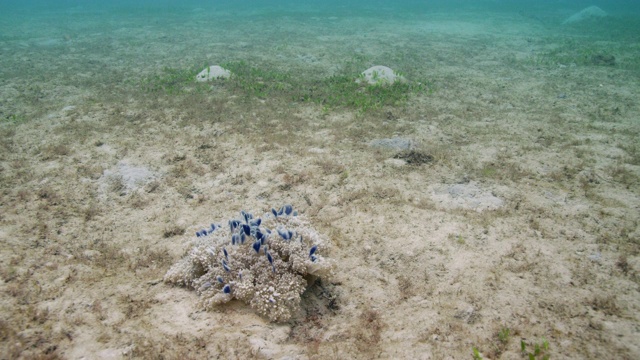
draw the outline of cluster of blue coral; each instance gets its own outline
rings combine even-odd
[[[251,245],[257,256],[263,253],[266,257],[274,273],[276,272],[273,257],[268,250],[268,242],[272,233],[271,229],[265,228],[259,228],[262,222],[262,218],[255,218],[251,213],[241,210],[242,220],[233,219],[228,222],[231,233],[231,246],[244,245],[248,238],[252,238],[256,240]],[[284,205],[278,210],[272,207],[271,212],[274,218],[285,216],[298,216],[297,211],[294,211],[292,205]],[[287,241],[291,241],[294,237],[294,232],[288,229],[279,227],[276,230],[281,239]],[[223,257],[220,262],[225,272],[230,273],[232,268],[229,264],[229,253],[224,246],[222,249]],[[210,228],[196,232],[196,237],[202,237],[210,235],[222,226],[212,223]],[[219,284],[223,285],[222,290],[224,294],[231,294],[231,285],[224,282],[223,276],[217,276],[216,279]],[[313,244],[309,251],[309,257],[313,263],[317,260],[316,252],[319,246]],[[238,274],[238,278],[242,279],[241,269]],[[208,249],[213,254],[213,250]]]
[[[214,224],[209,228],[197,231],[195,245],[187,257],[170,269],[165,277],[165,281],[194,288],[201,295],[203,304],[207,307],[227,302],[234,298],[247,302],[262,315],[268,316],[271,320],[280,321],[288,319],[299,305],[300,296],[306,287],[305,275],[328,276],[332,273],[333,262],[319,255],[319,250],[326,248],[319,234],[289,205],[284,205],[279,210],[273,209],[262,217],[254,217],[250,212],[242,211],[240,219],[229,220],[227,228]]]

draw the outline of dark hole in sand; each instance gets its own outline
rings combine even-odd
[[[406,160],[407,164],[414,165],[419,165],[428,163],[433,161],[433,156],[432,156],[421,151],[415,150],[406,150],[408,151],[403,151],[394,155],[394,159],[399,159]]]
[[[616,64],[616,60],[614,56],[613,55],[603,54],[596,54],[591,57],[591,61],[594,65],[605,66],[613,66]]]

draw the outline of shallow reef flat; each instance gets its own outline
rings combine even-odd
[[[602,7],[608,16],[566,25],[561,22],[582,9],[544,7],[511,9],[422,4],[409,10],[391,6],[333,7],[219,5],[195,8],[185,3],[177,7],[26,9],[9,13],[0,8],[0,358],[78,359],[83,358],[150,358],[441,359],[488,358],[639,359],[640,149],[639,61],[634,12]],[[357,80],[365,70],[378,65],[392,68],[404,81],[368,85]],[[230,70],[230,78],[195,81],[199,72],[216,64]]]

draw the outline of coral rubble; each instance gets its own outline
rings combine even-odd
[[[307,280],[313,277],[327,278],[333,275],[334,261],[323,256],[328,251],[328,244],[311,226],[303,215],[298,215],[290,205],[285,205],[279,211],[274,209],[260,218],[254,218],[252,214],[243,211],[239,220],[235,219],[229,220],[227,226],[213,224],[208,228],[197,232],[191,249],[186,256],[168,270],[164,278],[165,282],[194,289],[200,296],[202,306],[209,308],[237,299],[249,304],[257,313],[277,322],[287,321],[300,308],[301,296],[307,286]]]

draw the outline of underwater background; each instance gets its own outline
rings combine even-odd
[[[0,4],[0,358],[161,358],[430,359],[491,358],[640,359],[640,94],[640,1],[309,1],[149,1],[4,1]],[[302,293],[284,316],[210,292],[217,305],[205,306],[196,288],[169,285],[166,274],[176,264],[187,280],[202,275],[190,267],[194,246],[209,246],[197,233],[247,212],[259,217],[286,203],[300,212],[305,230],[324,242],[322,247],[299,248],[306,262],[325,256],[335,268],[327,278],[296,274]],[[391,68],[398,82],[367,84],[365,71],[377,65]],[[230,78],[195,81],[198,73],[216,64],[230,71]],[[262,256],[266,271],[277,272],[272,258]],[[222,294],[231,294],[236,284],[228,284]]]

